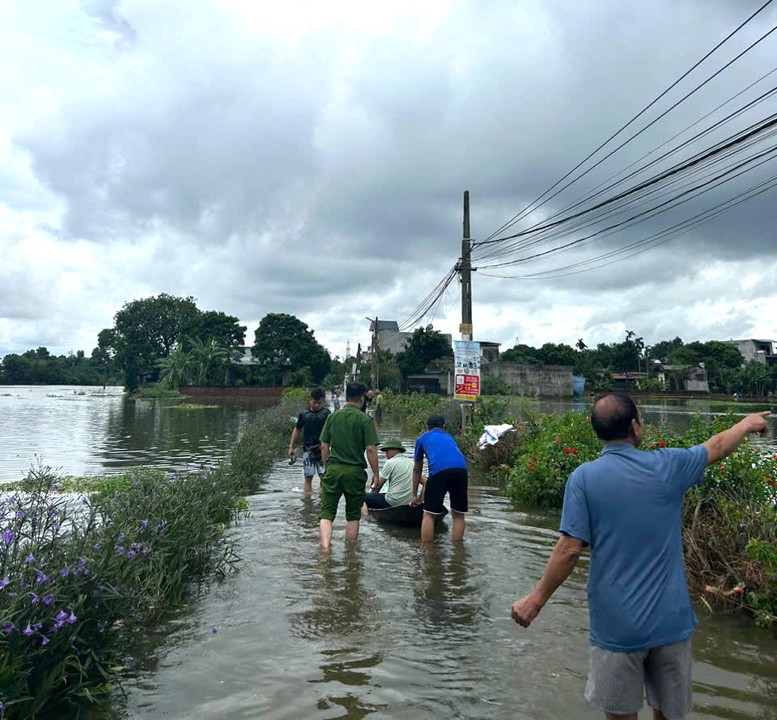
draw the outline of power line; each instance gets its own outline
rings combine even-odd
[[[531,212],[541,207],[594,169],[620,149],[637,137],[696,92],[776,30],[777,26],[774,27],[699,85],[676,102],[667,110],[593,165],[580,175],[564,185],[551,195],[546,197],[601,150],[631,125],[681,82],[768,6],[774,0],[768,0],[764,4],[717,44],[689,69],[623,126],[612,135],[525,208],[479,243],[473,243],[473,247],[494,242],[499,242],[505,238],[495,238],[495,236],[514,224]]]

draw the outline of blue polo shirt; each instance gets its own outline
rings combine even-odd
[[[663,449],[643,452],[629,444],[607,444],[598,459],[580,466],[570,476],[566,485],[560,530],[565,534],[588,543],[591,547],[588,589],[591,644],[605,649],[620,652],[641,651],[682,641],[690,637],[697,623],[690,601],[683,562],[681,511],[683,495],[688,489],[702,480],[708,459],[706,448],[700,445],[687,449]]]
[[[428,475],[432,476],[444,470],[455,468],[467,469],[467,463],[454,438],[447,432],[439,428],[434,428],[421,435],[417,440],[415,445],[414,460],[421,462],[426,455],[428,462]]]

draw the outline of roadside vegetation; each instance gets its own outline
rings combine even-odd
[[[283,454],[291,418],[303,405],[295,399],[262,412],[234,447],[229,462],[211,469],[171,475],[145,467],[114,476],[95,478],[62,478],[47,466],[30,472],[26,480],[3,488],[0,504],[0,718],[52,718],[105,716],[122,679],[131,671],[135,649],[188,598],[232,572],[241,553],[227,527],[251,509],[244,496],[254,493],[273,463]]]
[[[686,494],[683,512],[684,549],[690,591],[693,597],[715,611],[748,613],[761,625],[777,628],[777,453],[766,445],[745,441],[731,456],[707,469],[703,482]],[[524,417],[513,416],[509,397],[482,397],[462,429],[460,409],[454,404],[435,396],[389,396],[387,407],[398,417],[412,419],[411,429],[422,430],[417,421],[433,413],[445,414],[449,431],[454,434],[470,463],[503,487],[516,505],[553,511],[561,509],[567,477],[579,464],[596,459],[601,448],[585,412],[570,412],[558,415],[531,414]],[[665,427],[646,425],[642,448],[690,447],[735,424],[739,418],[731,411],[708,420],[697,415],[688,431],[678,434]],[[511,423],[517,429],[504,435],[496,445],[480,450],[476,445],[485,424]]]

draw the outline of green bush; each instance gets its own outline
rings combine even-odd
[[[521,440],[515,452],[508,478],[508,491],[511,498],[518,503],[548,508],[561,507],[567,476],[581,463],[595,459],[601,449],[601,445],[590,427],[590,422],[584,414],[577,412],[570,412],[562,415],[529,416],[521,427]]]
[[[238,562],[238,548],[224,529],[250,507],[241,496],[255,492],[261,480],[286,447],[293,414],[303,407],[300,401],[289,401],[260,413],[235,446],[228,464],[200,472],[169,475],[154,469],[136,469],[115,477],[61,480],[50,468],[39,469],[0,497],[0,716],[10,719],[80,717],[86,705],[104,712],[134,650],[158,623],[211,578],[223,578]]]
[[[683,529],[686,565],[691,593],[704,599],[708,605],[726,611],[745,611],[753,614],[760,625],[777,625],[777,455],[765,448],[752,445],[747,441],[726,459],[707,468],[703,481],[685,495],[683,510]],[[579,412],[557,416],[534,416],[519,425],[515,454],[502,470],[507,476],[509,496],[517,503],[548,508],[561,508],[567,477],[579,464],[597,458],[601,446],[587,419]],[[697,415],[687,432],[678,435],[661,426],[645,426],[642,448],[691,447],[734,424],[740,418],[732,413],[708,420]]]
[[[194,473],[169,478],[157,470],[133,470],[87,495],[65,491],[49,468],[31,474],[0,502],[3,530],[0,545],[0,601],[3,622],[0,634],[0,695],[7,718],[75,717],[83,704],[107,705],[112,682],[119,678],[132,643],[208,575],[226,576],[237,559],[235,544],[220,535],[227,522],[236,516],[236,497],[219,473]]]

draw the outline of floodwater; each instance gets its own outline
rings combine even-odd
[[[131,718],[244,719],[424,718],[511,719],[601,718],[583,699],[588,654],[585,559],[527,631],[510,620],[510,603],[533,587],[556,539],[557,516],[513,510],[497,488],[473,481],[465,545],[453,548],[448,531],[440,533],[432,546],[421,549],[416,532],[365,521],[356,549],[343,548],[343,517],[338,518],[331,554],[320,553],[317,537],[318,497],[301,493],[301,467],[279,461],[252,502],[251,516],[231,531],[243,545],[241,571],[190,603],[165,629],[164,640],[152,639],[135,678],[128,683],[125,716]],[[5,421],[0,432],[0,480],[18,479],[35,455],[71,474],[108,472],[143,463],[167,468],[208,464],[223,456],[257,408],[230,406],[187,412],[160,401],[129,401],[117,391],[64,388],[0,388],[0,411]],[[712,617],[699,607],[700,626],[695,636],[694,711],[690,718],[777,719],[777,638],[742,618]],[[688,412],[662,403],[654,410],[642,406],[647,419],[657,421],[653,413],[688,418]],[[381,440],[400,433],[386,420],[378,427]]]
[[[32,468],[45,465],[59,470],[65,475],[81,476],[116,473],[131,467],[151,465],[170,471],[195,468],[214,464],[225,457],[244,426],[254,417],[261,406],[256,403],[222,402],[213,407],[185,410],[180,400],[145,400],[126,397],[121,387],[35,386],[0,386],[0,482],[18,480]]]
[[[245,560],[240,573],[214,588],[194,604],[128,690],[128,717],[144,720],[173,717],[276,720],[390,718],[532,719],[601,718],[583,699],[588,651],[585,587],[587,564],[585,559],[527,631],[510,620],[510,603],[536,583],[556,538],[557,517],[515,511],[496,487],[473,484],[465,543],[454,548],[447,532],[440,533],[432,547],[420,548],[417,532],[364,521],[357,547],[344,548],[342,514],[329,555],[318,549],[317,493],[306,497],[301,491],[300,467],[278,462],[258,495],[251,497],[252,515],[233,531],[241,540]],[[701,624],[695,638],[694,718],[777,718],[777,639],[744,619],[713,617],[699,610]],[[382,440],[397,434],[397,429],[384,422],[379,429]]]

